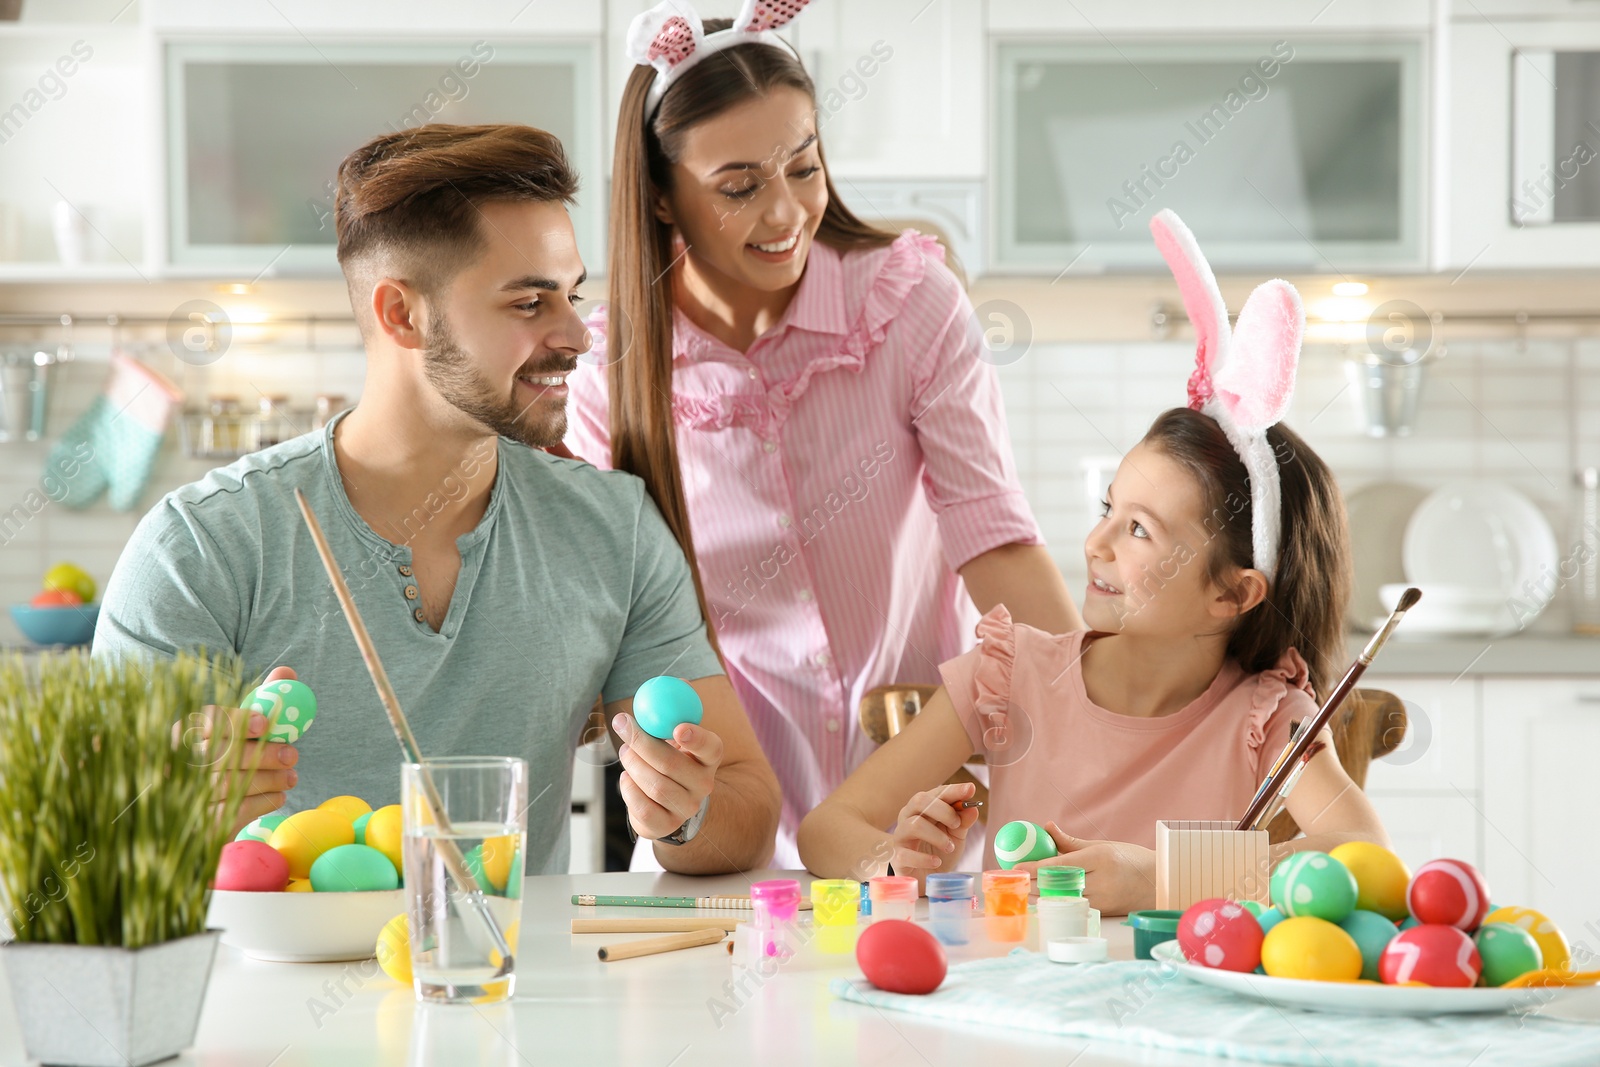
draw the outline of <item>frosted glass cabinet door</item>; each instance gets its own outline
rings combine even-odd
[[[242,43],[170,42],[165,45],[169,262],[293,273],[334,273],[333,191],[338,164],[351,151],[377,135],[433,122],[458,124],[523,123],[557,135],[585,184],[572,214],[582,254],[592,271],[602,264],[604,183],[599,161],[596,60],[594,43],[512,44],[465,40],[423,43]]]
[[[1076,260],[1079,268],[1160,268],[1147,228],[1153,213],[1170,206],[1191,226],[1215,266],[1293,268],[1322,271],[1422,265],[1425,178],[1422,46],[1417,38],[1366,43],[1263,40],[1179,44],[1124,42],[999,42],[996,47],[995,236],[997,266],[1013,270],[1057,273]]]

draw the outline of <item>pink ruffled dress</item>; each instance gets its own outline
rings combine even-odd
[[[1087,631],[1053,635],[1013,622],[1005,608],[999,605],[978,622],[979,646],[941,666],[946,688],[976,751],[985,753],[990,773],[990,803],[984,819],[991,829],[1019,819],[1042,824],[1052,819],[1073,837],[1125,841],[1154,848],[1157,819],[1238,819],[1271,763],[1289,739],[1291,723],[1311,717],[1317,709],[1303,659],[1291,648],[1274,668],[1252,675],[1228,660],[1204,693],[1176,713],[1156,718],[1125,716],[1095,705],[1086,692],[1081,663],[1086,645],[1105,635]],[[985,846],[985,869],[995,866],[992,846]]]
[[[703,331],[678,310],[674,324],[673,409],[692,531],[709,606],[732,682],[784,790],[775,868],[800,867],[794,836],[800,820],[868,756],[874,747],[860,728],[857,708],[864,692],[895,682],[938,684],[939,664],[969,647],[977,615],[956,571],[971,559],[1002,545],[1043,543],[1016,475],[995,368],[985,360],[971,306],[933,239],[908,230],[887,247],[843,254],[815,243],[795,296],[777,323],[741,354]],[[602,361],[608,358],[603,311],[590,320],[596,347],[570,379],[568,448],[599,467],[610,465],[609,407]]]

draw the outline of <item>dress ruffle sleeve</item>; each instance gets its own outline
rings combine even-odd
[[[979,657],[974,675],[976,693],[975,704],[979,724],[982,730],[982,749],[987,752],[1002,747],[1010,740],[1011,725],[1009,713],[1016,653],[1015,625],[1005,605],[997,605],[981,618],[976,627],[976,634],[979,639]]]
[[[1314,700],[1315,694],[1310,684],[1308,666],[1296,649],[1290,648],[1283,655],[1276,666],[1258,674],[1252,698],[1252,705],[1247,718],[1247,743],[1251,749],[1259,749],[1266,737],[1267,722],[1293,690],[1301,691]]]

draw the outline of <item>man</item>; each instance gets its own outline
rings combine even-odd
[[[319,716],[296,747],[267,743],[242,816],[247,820],[286,803],[308,808],[333,795],[356,794],[377,805],[398,799],[397,746],[293,496],[302,489],[319,519],[425,755],[517,755],[530,760],[529,871],[560,872],[567,866],[571,760],[597,693],[621,742],[621,793],[632,825],[669,871],[715,873],[761,866],[771,855],[780,802],[777,782],[712,648],[687,562],[639,480],[539,451],[565,434],[566,377],[591,341],[574,307],[585,276],[567,209],[577,185],[557,139],[531,127],[430,125],[376,138],[340,166],[336,208],[338,255],[367,351],[367,381],[358,405],[321,430],[256,453],[170,494],[141,522],[107,586],[95,640],[95,654],[170,655],[183,648],[233,649],[253,671],[292,668],[319,696]],[[669,744],[638,730],[629,711],[638,685],[663,673],[689,679],[706,708],[700,726],[680,726]],[[265,723],[256,715],[247,736],[258,737]]]

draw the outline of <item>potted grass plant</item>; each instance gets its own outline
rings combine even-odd
[[[172,660],[109,662],[75,651],[0,661],[0,902],[10,938],[0,951],[29,1057],[53,1064],[130,1067],[173,1056],[192,1042],[219,935],[204,928],[212,879],[253,767],[242,766],[244,745],[226,743],[225,732],[198,729],[197,713],[210,704],[237,709],[246,691],[239,662],[231,657],[181,654]],[[214,715],[205,722],[234,722]]]

